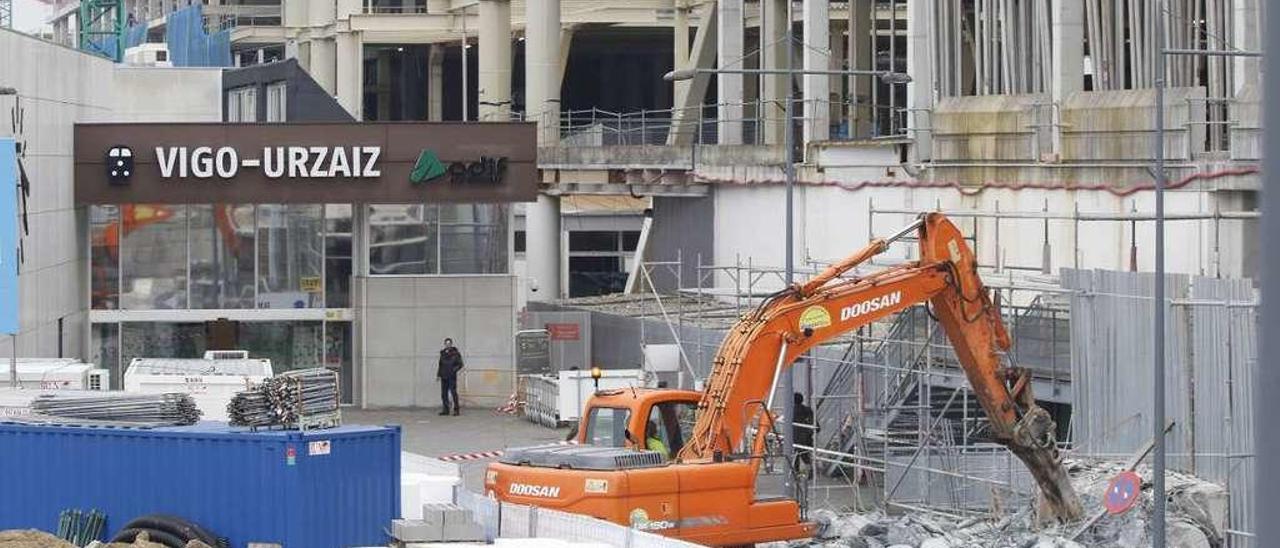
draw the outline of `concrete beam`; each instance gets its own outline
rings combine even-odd
[[[687,68],[689,60],[689,11],[688,0],[671,0],[674,15],[673,30],[673,68],[678,70]],[[689,82],[686,80],[673,82],[673,97],[677,97],[684,93],[683,89],[689,87]]]
[[[512,54],[511,33],[510,0],[484,0],[479,4],[480,19],[478,63],[478,121],[506,121],[510,119]]]
[[[699,74],[689,81],[687,86],[683,88],[676,87],[677,92],[674,97],[672,130],[668,134],[667,145],[687,145],[693,143],[700,130],[700,112],[697,108],[705,98],[710,78],[708,74]],[[688,66],[694,68],[711,68],[716,57],[716,48],[718,29],[718,7],[714,2],[702,8],[700,22],[694,40]]]
[[[804,70],[828,70],[830,66],[830,39],[829,0],[803,0],[803,43],[802,54]],[[804,74],[802,78],[802,85],[804,105],[804,143],[829,140],[830,111],[829,106],[831,85],[829,75]]]
[[[743,69],[744,45],[744,25],[743,0],[719,0],[719,30],[717,36],[717,66],[721,69]],[[718,74],[717,81],[719,143],[731,145],[743,144],[743,74]]]

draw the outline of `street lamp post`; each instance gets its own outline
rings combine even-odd
[[[795,165],[796,161],[793,143],[794,101],[794,75],[874,76],[889,84],[904,84],[912,81],[910,74],[887,71],[859,70],[815,70],[790,68],[792,40],[788,34],[787,56],[789,61],[787,69],[721,69],[697,68],[674,70],[665,74],[663,79],[672,82],[692,79],[699,74],[787,75],[787,99],[785,105],[784,153],[785,157],[784,171],[785,177],[785,282],[788,287],[794,285],[794,218],[793,214]],[[777,390],[782,394],[783,410],[781,422],[784,458],[786,464],[784,489],[789,493],[794,490],[794,446],[792,417],[794,413],[794,383],[790,369],[785,374],[781,374]]]

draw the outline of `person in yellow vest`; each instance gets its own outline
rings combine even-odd
[[[659,452],[664,458],[669,460],[671,458],[669,450],[664,442],[660,439],[658,429],[656,423],[650,419],[646,426],[646,434],[645,449],[652,451]]]

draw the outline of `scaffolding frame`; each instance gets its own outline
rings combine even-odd
[[[809,509],[823,507],[839,511],[878,508],[931,513],[956,519],[995,514],[1022,506],[1034,496],[1034,482],[1008,449],[985,440],[986,419],[937,324],[919,306],[823,345],[801,360],[807,380],[799,381],[815,411],[815,423],[796,427],[819,429],[813,447],[797,446],[812,455],[814,473],[808,473],[797,496]],[[651,336],[672,337],[681,349],[687,372],[696,379],[707,374],[723,333],[765,297],[783,286],[783,270],[738,255],[732,264],[707,264],[699,253],[692,266],[680,251],[674,261],[641,262],[642,287],[629,301],[652,303],[629,315],[641,320],[641,344],[647,344]],[[1150,223],[1155,217],[1137,212],[1049,212],[1047,206],[1041,211],[938,210],[962,223],[973,234],[982,222],[999,250],[1001,225],[1030,219],[1043,222],[1041,265],[980,264],[1013,333],[1018,333],[1008,357],[1019,365],[1027,365],[1026,343],[1047,346],[1037,357],[1051,360],[1038,369],[1032,364],[1036,392],[1043,399],[1070,404],[1070,337],[1059,334],[1070,319],[1067,300],[1072,293],[1046,278],[1053,266],[1049,224],[1069,224],[1077,242],[1081,225],[1101,222]],[[1223,223],[1258,219],[1256,212],[1212,212],[1169,215],[1171,221],[1212,222],[1215,236]],[[808,258],[797,271],[798,280],[807,279],[830,263]],[[917,215],[918,211],[873,207],[867,212],[873,228],[877,216]],[[653,279],[661,273],[674,280],[675,290],[661,291]],[[874,261],[848,275],[857,276],[893,263]],[[832,382],[840,369],[850,375],[846,386],[833,391]],[[777,456],[761,469],[779,475]],[[667,324],[665,329],[645,328],[645,319]],[[1077,244],[1072,263],[1079,266],[1080,252]],[[766,489],[776,482],[762,481],[757,484]],[[1131,256],[1136,256],[1136,242],[1131,239]]]

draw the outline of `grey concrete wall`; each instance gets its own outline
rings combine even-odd
[[[258,88],[257,115],[259,120],[266,121],[267,111],[267,86],[282,81],[286,81],[286,119],[291,122],[320,121],[335,121],[350,122],[355,120],[337,102],[335,98],[329,94],[300,66],[295,58],[282,61],[234,69],[226,69],[223,74],[223,90],[229,90],[249,86]],[[224,93],[222,100],[225,109],[226,98]]]
[[[73,125],[78,122],[119,121],[216,121],[220,119],[220,70],[198,69],[122,68],[103,58],[0,28],[0,87],[14,88],[18,94],[0,96],[0,136],[13,136],[26,147],[22,161],[32,185],[27,206],[30,232],[22,238],[26,261],[19,267],[20,332],[17,338],[18,354],[23,357],[76,357],[87,359],[88,248],[83,234],[85,209],[77,209],[73,202],[72,162]],[[12,348],[9,337],[0,337],[0,355],[9,356]],[[15,112],[22,121],[14,124]]]
[[[715,200],[710,196],[695,198],[655,197],[653,211],[654,215],[646,261],[676,261],[678,257],[684,262],[680,282],[684,288],[697,287],[699,256],[703,264],[709,265],[714,262],[714,238]],[[654,285],[663,293],[671,292],[676,289],[677,278],[671,270],[665,267],[655,267],[651,274]],[[703,285],[711,286],[713,282],[709,279]]]
[[[459,379],[459,390],[464,406],[493,407],[505,402],[514,390],[514,335],[517,282],[515,276],[440,276],[436,277],[379,277],[357,278],[353,297],[357,318],[356,376],[360,379],[357,389],[363,407],[432,407],[441,405],[439,385],[435,378],[438,354],[444,338],[452,338],[463,355],[466,366]]]

